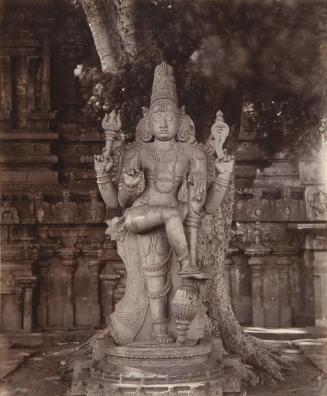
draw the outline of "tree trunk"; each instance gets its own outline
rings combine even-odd
[[[261,340],[244,333],[232,309],[230,296],[226,278],[224,263],[231,236],[231,227],[233,215],[234,191],[234,185],[232,184],[227,191],[222,207],[214,214],[205,218],[199,240],[199,256],[204,267],[209,274],[208,288],[201,297],[206,303],[208,307],[208,315],[210,319],[209,333],[221,337],[224,347],[227,352],[238,355],[244,364],[240,369],[243,379],[252,384],[256,384],[259,379],[269,379],[273,381],[279,381],[284,379],[283,372],[291,367],[280,359],[278,353],[272,349],[269,349]]]
[[[81,4],[94,39],[95,46],[100,59],[102,71],[106,72],[117,73],[121,62],[121,50],[120,39],[115,31],[112,19],[111,4],[106,0],[81,0]]]
[[[123,64],[127,61],[132,61],[137,54],[135,19],[135,0],[79,0],[87,19],[101,63],[101,68],[103,72],[110,72],[114,74],[118,72]]]

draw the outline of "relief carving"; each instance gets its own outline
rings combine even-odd
[[[63,201],[58,203],[54,205],[53,210],[53,215],[55,219],[56,220],[60,222],[67,223],[75,222],[77,220],[78,216],[78,207],[76,203],[75,202],[71,202],[71,194],[69,190],[65,189],[62,194],[63,194]]]

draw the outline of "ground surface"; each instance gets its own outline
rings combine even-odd
[[[26,340],[24,336],[14,338],[1,335],[0,340],[0,351],[1,355],[0,368],[0,396],[66,396],[71,382],[71,376],[66,370],[68,358],[63,351],[78,344],[84,337],[71,337],[65,340],[60,337],[53,336],[50,341],[42,339]],[[260,385],[252,389],[247,390],[247,395],[264,396],[278,395],[283,396],[327,396],[327,338],[322,338],[317,334],[303,332],[296,335],[280,330],[278,334],[270,333],[266,330],[262,330],[265,340],[279,349],[283,356],[294,365],[294,370],[284,383],[280,383],[275,387],[269,387],[265,385]],[[14,344],[14,348],[10,347]]]

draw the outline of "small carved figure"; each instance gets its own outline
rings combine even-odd
[[[64,189],[63,192],[63,202],[60,202],[54,205],[53,212],[55,219],[65,223],[75,222],[78,216],[78,208],[76,203],[70,201],[71,197],[71,193],[68,189]]]
[[[218,111],[216,114],[216,118],[214,123],[211,128],[211,133],[208,139],[208,140],[207,144],[212,145],[212,146],[216,152],[217,156],[219,160],[223,159],[225,156],[223,149],[223,144],[225,143],[226,139],[229,134],[229,129],[228,125],[224,122],[224,119],[222,111]]]
[[[312,208],[316,218],[318,219],[322,218],[326,218],[325,217],[327,213],[327,199],[325,194],[321,191],[320,191],[314,195],[314,199],[311,205]]]
[[[222,146],[229,132],[229,128],[223,121],[223,114],[218,111],[216,120],[211,130],[212,134],[207,148],[196,143],[193,122],[183,109],[178,108],[175,80],[172,68],[163,61],[155,70],[152,94],[149,110],[145,109],[143,117],[137,126],[135,142],[125,150],[119,165],[114,171],[115,152],[109,142],[114,141],[121,126],[119,114],[113,113],[106,119],[106,148],[103,153],[95,156],[95,167],[99,189],[108,208],[115,208],[121,206],[124,210],[124,216],[111,222],[109,231],[112,237],[119,240],[124,230],[131,243],[119,251],[127,268],[127,281],[125,294],[112,317],[111,329],[115,341],[120,344],[133,340],[142,325],[149,304],[152,324],[152,338],[159,343],[169,343],[175,341],[169,331],[168,302],[174,276],[170,268],[170,263],[172,252],[180,266],[178,273],[180,280],[180,286],[175,296],[173,305],[176,318],[180,314],[182,322],[185,312],[193,313],[187,316],[187,323],[192,320],[196,311],[194,298],[197,292],[197,282],[206,278],[206,274],[197,265],[197,230],[200,226],[201,217],[204,212],[211,213],[217,209],[223,198],[232,173],[234,160],[224,154]],[[184,320],[184,329],[177,330],[177,342],[184,342],[187,328]],[[144,285],[143,275],[145,279],[146,298],[135,289]],[[136,243],[137,251],[131,253],[132,243]],[[141,268],[136,270],[137,260],[141,261]],[[178,195],[183,189],[186,194]]]
[[[98,192],[95,190],[91,190],[90,193],[90,203],[86,204],[87,210],[87,222],[96,223],[100,222],[104,219],[105,215],[105,206],[102,202],[98,200]]]
[[[33,194],[33,199],[30,206],[30,209],[34,216],[37,221],[37,222],[41,223],[49,220],[51,215],[50,204],[44,201],[43,195],[42,192],[37,192]]]
[[[12,205],[10,201],[6,200],[0,208],[0,213],[1,223],[4,224],[18,224],[19,222],[19,217],[17,209],[13,206]]]
[[[248,215],[252,218],[257,219],[261,218],[267,215],[267,211],[269,210],[269,206],[270,204],[268,200],[262,198],[262,189],[257,187],[252,190],[253,194],[253,198],[247,202],[247,209],[246,211]]]

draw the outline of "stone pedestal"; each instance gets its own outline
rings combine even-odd
[[[207,339],[201,340],[198,345],[186,344],[182,346],[175,344],[164,344],[160,345],[149,342],[134,343],[123,346],[115,346],[110,339],[98,340],[93,351],[93,361],[82,360],[75,363],[74,376],[70,396],[82,396],[147,395],[151,396],[168,395],[187,395],[202,396],[209,395],[216,396],[241,395],[241,381],[232,368],[231,357],[224,359],[219,351],[215,348],[213,340]]]

